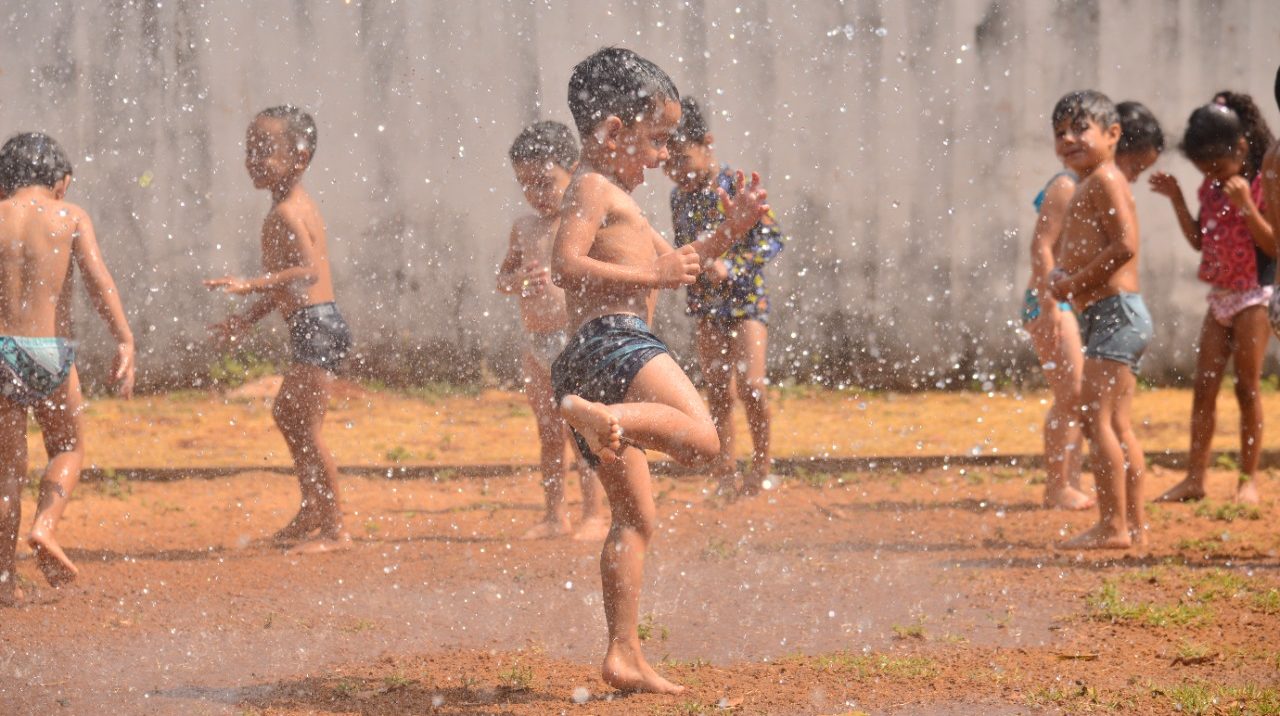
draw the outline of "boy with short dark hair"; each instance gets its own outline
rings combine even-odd
[[[281,542],[300,542],[294,552],[320,552],[346,548],[351,538],[344,528],[334,457],[321,437],[332,373],[351,350],[351,334],[335,303],[324,222],[316,205],[300,182],[314,155],[317,144],[317,128],[311,116],[297,107],[285,105],[262,110],[250,124],[246,140],[246,167],[255,188],[270,190],[273,204],[263,224],[261,240],[262,259],[266,274],[252,279],[225,277],[204,281],[206,287],[235,295],[262,294],[261,298],[242,315],[235,314],[210,328],[221,339],[228,342],[277,309],[285,317],[290,333],[291,360],[273,407],[273,415],[293,458],[301,491],[301,508],[292,521],[273,536]]]
[[[613,522],[600,560],[609,643],[601,674],[606,683],[623,690],[677,693],[683,689],[658,675],[643,657],[637,626],[645,552],[655,530],[656,515],[645,449],[659,450],[686,464],[707,465],[719,455],[719,439],[703,401],[662,342],[648,330],[657,289],[691,284],[707,261],[714,261],[746,234],[769,209],[755,174],[749,186],[738,173],[733,197],[719,191],[726,219],[705,237],[675,250],[651,226],[630,193],[644,181],[644,170],[656,168],[668,158],[667,145],[680,120],[679,92],[659,67],[625,48],[603,48],[577,65],[570,79],[568,101],[583,144],[581,161],[565,194],[552,257],[553,280],[566,291],[568,314],[576,333],[552,367],[553,385],[563,413],[586,460],[596,466],[610,502]]]
[[[533,213],[521,216],[513,223],[508,250],[497,275],[498,292],[518,296],[526,341],[522,356],[525,392],[537,424],[540,446],[540,463],[546,510],[543,519],[523,535],[526,540],[569,534],[573,530],[565,505],[565,457],[566,427],[557,405],[551,383],[550,366],[568,342],[564,291],[550,282],[551,247],[559,224],[560,204],[579,155],[578,143],[570,128],[556,121],[542,121],[523,129],[509,149],[513,170]],[[573,538],[583,540],[602,540],[609,531],[602,490],[593,471],[583,463],[581,471],[583,514]]]
[[[117,342],[112,378],[121,396],[130,397],[134,380],[134,341],[113,280],[103,260],[88,213],[64,199],[72,179],[72,166],[55,140],[41,133],[24,133],[11,138],[0,150],[0,243],[0,607],[20,603],[25,596],[17,586],[15,566],[16,543],[21,517],[21,488],[27,477],[27,424],[29,408],[40,426],[49,461],[41,481],[38,506],[28,543],[46,580],[56,588],[74,580],[79,573],[53,536],[79,478],[84,456],[82,412],[84,403],[74,362],[75,345],[71,337],[70,277],[73,266],[81,272],[92,303]]]
[[[1145,464],[1142,449],[1132,429],[1130,414],[1136,384],[1135,371],[1152,335],[1152,320],[1139,293],[1138,265],[1139,236],[1135,205],[1126,177],[1115,164],[1115,151],[1122,131],[1115,105],[1102,93],[1090,90],[1069,93],[1056,104],[1052,117],[1056,151],[1066,166],[1080,177],[1063,226],[1058,266],[1050,276],[1050,291],[1056,299],[1070,301],[1079,318],[1085,356],[1080,409],[1086,435],[1091,441],[1100,516],[1097,525],[1062,544],[1069,549],[1124,548],[1145,543],[1146,526],[1142,492]]]

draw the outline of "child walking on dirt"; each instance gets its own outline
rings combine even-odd
[[[508,250],[499,270],[496,286],[501,293],[518,295],[526,341],[522,356],[525,392],[537,423],[540,446],[540,462],[546,509],[543,520],[523,535],[526,540],[570,534],[572,528],[565,504],[565,456],[566,428],[551,387],[551,364],[568,343],[565,292],[550,281],[551,249],[560,221],[561,202],[579,155],[578,143],[568,127],[558,122],[544,121],[529,126],[519,134],[508,152],[514,172],[533,213],[518,217],[512,227]],[[609,531],[603,493],[593,469],[581,465],[582,517],[573,538],[592,541],[603,539]]]
[[[1067,208],[1057,267],[1050,276],[1050,296],[1070,302],[1080,321],[1084,356],[1081,396],[1081,413],[1085,434],[1091,442],[1100,519],[1095,526],[1063,544],[1064,549],[1125,548],[1145,542],[1145,516],[1141,493],[1146,461],[1131,425],[1131,406],[1136,385],[1134,371],[1152,336],[1152,320],[1139,293],[1138,266],[1139,237],[1134,202],[1125,176],[1115,164],[1115,148],[1122,134],[1116,107],[1104,94],[1088,90],[1069,93],[1057,102],[1052,115],[1056,151],[1063,162],[1080,180]]]
[[[74,361],[75,345],[71,337],[71,272],[74,266],[81,274],[94,307],[117,341],[111,379],[120,395],[130,397],[134,381],[134,341],[114,282],[104,263],[88,213],[64,199],[72,179],[72,166],[55,140],[41,133],[25,133],[10,138],[0,150],[0,243],[0,607],[19,603],[25,597],[17,585],[15,554],[21,515],[21,489],[27,475],[27,425],[29,409],[40,426],[49,460],[40,484],[37,512],[28,540],[37,564],[50,585],[57,587],[73,581],[79,572],[53,536],[79,478],[85,452],[82,417],[84,402]]]
[[[753,445],[751,471],[742,479],[741,495],[756,495],[766,483],[771,466],[769,414],[766,367],[769,304],[763,269],[783,248],[783,234],[771,211],[725,254],[706,264],[705,270],[687,290],[687,312],[697,318],[696,346],[709,404],[721,446],[719,462],[714,470],[721,494],[732,495],[736,490],[736,463],[734,457],[733,403],[734,387],[744,406]],[[665,174],[675,183],[670,199],[676,247],[692,243],[705,233],[714,229],[725,219],[718,204],[718,191],[734,192],[734,173],[726,166],[717,165],[713,152],[713,138],[701,108],[693,98],[681,99],[681,122],[668,147],[670,157],[664,165]]]
[[[1202,256],[1198,276],[1212,287],[1207,296],[1208,307],[1200,333],[1194,387],[1189,465],[1186,478],[1157,498],[1161,503],[1203,499],[1216,415],[1216,402],[1228,360],[1235,362],[1235,394],[1240,407],[1241,454],[1236,499],[1243,503],[1257,504],[1259,497],[1254,479],[1259,462],[1263,435],[1263,409],[1259,390],[1262,364],[1270,335],[1266,308],[1273,294],[1276,270],[1274,230],[1263,213],[1262,172],[1263,157],[1274,140],[1258,108],[1248,95],[1222,91],[1216,101],[1192,112],[1181,148],[1205,177],[1198,191],[1200,206],[1198,217],[1192,215],[1175,177],[1159,172],[1150,178],[1152,189],[1170,199],[1185,238]]]
[[[234,295],[261,294],[244,314],[235,314],[210,328],[221,339],[228,342],[277,309],[289,325],[291,362],[274,403],[273,416],[292,455],[301,491],[301,506],[296,516],[273,537],[281,542],[297,542],[295,552],[322,552],[348,547],[351,539],[344,528],[334,457],[321,436],[332,374],[351,349],[351,334],[335,303],[325,226],[318,208],[300,182],[316,151],[318,130],[311,116],[295,106],[279,106],[260,111],[248,128],[246,140],[246,168],[255,188],[270,190],[273,204],[262,226],[261,249],[265,275],[249,279],[226,277],[204,281],[206,287]]]
[[[668,158],[667,146],[680,121],[679,93],[669,77],[655,64],[624,48],[603,48],[575,66],[569,82],[568,101],[583,144],[582,159],[566,192],[552,258],[553,280],[565,290],[569,319],[577,332],[551,369],[556,396],[586,460],[596,466],[611,505],[612,525],[601,556],[603,594],[609,641],[602,669],[604,682],[622,690],[677,693],[683,689],[657,674],[644,658],[638,633],[639,598],[646,550],[655,530],[655,508],[645,448],[661,451],[686,464],[706,465],[718,458],[720,448],[714,425],[701,398],[665,346],[648,328],[658,288],[674,288],[692,283],[707,261],[714,261],[749,232],[769,210],[755,174],[748,185],[740,173],[735,179],[735,196],[718,191],[726,219],[707,236],[675,250],[651,226],[630,194],[644,181],[644,170],[656,168]]]

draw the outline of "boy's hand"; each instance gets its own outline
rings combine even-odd
[[[208,326],[208,330],[213,334],[215,339],[221,346],[235,341],[245,328],[245,321],[239,316],[233,314],[223,321]]]
[[[541,266],[539,262],[534,259],[518,274],[520,283],[519,287],[521,297],[527,298],[541,295],[550,281],[550,270]]]
[[[248,281],[229,276],[220,278],[210,279],[203,281],[205,287],[211,290],[221,290],[228,294],[237,295],[244,295],[252,292],[252,289]]]
[[[1238,210],[1247,208],[1251,202],[1251,186],[1249,182],[1241,176],[1237,175],[1227,180],[1222,186],[1223,191],[1232,206]]]
[[[744,175],[740,170],[735,177],[735,195],[731,198],[723,188],[717,188],[717,192],[730,233],[735,237],[741,237],[751,230],[770,210],[767,200],[767,193],[760,185],[760,176],[755,172],[751,172],[751,181],[748,186]]]
[[[113,365],[113,377],[111,383],[116,386],[117,394],[125,398],[131,398],[135,380],[135,348],[133,343],[119,343]]]
[[[1067,272],[1060,268],[1055,268],[1050,274],[1048,278],[1048,288],[1051,298],[1060,301],[1069,301],[1071,297],[1070,290],[1070,277]]]
[[[657,274],[657,286],[663,288],[674,288],[684,285],[692,284],[701,271],[701,259],[695,248],[691,243],[661,256],[653,263]]]
[[[1157,171],[1152,174],[1149,178],[1149,184],[1153,192],[1168,197],[1166,198],[1175,199],[1181,195],[1181,190],[1177,178],[1165,172]]]
[[[723,283],[729,279],[730,275],[729,269],[724,260],[719,259],[715,259],[706,263],[705,272],[710,283],[715,284],[719,284]]]

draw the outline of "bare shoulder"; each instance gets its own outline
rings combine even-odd
[[[540,222],[540,218],[535,214],[531,212],[517,216],[513,221],[512,229],[515,234],[520,237],[527,236],[536,230]]]
[[[565,205],[602,208],[605,212],[612,212],[623,199],[630,199],[629,195],[624,192],[614,183],[598,172],[589,171],[575,174],[566,192]]]

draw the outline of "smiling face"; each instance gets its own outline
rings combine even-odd
[[[307,162],[306,150],[298,150],[289,140],[286,120],[282,118],[259,116],[250,125],[246,135],[246,169],[256,188],[260,189],[278,187],[288,183],[305,169]]]
[[[1120,127],[1118,123],[1101,129],[1093,119],[1084,116],[1073,118],[1064,118],[1054,128],[1055,150],[1062,163],[1082,177],[1114,155],[1114,149],[1120,135]]]
[[[630,125],[625,125],[616,117],[608,117],[603,124],[606,129],[606,135],[603,140],[615,178],[627,191],[631,191],[644,182],[644,170],[657,168],[669,158],[667,146],[680,120],[681,110],[678,102],[664,99],[660,104],[655,104],[653,112],[647,112]]]
[[[571,180],[570,172],[552,161],[526,160],[513,163],[513,169],[528,204],[542,217],[549,218],[559,213],[564,193]]]

